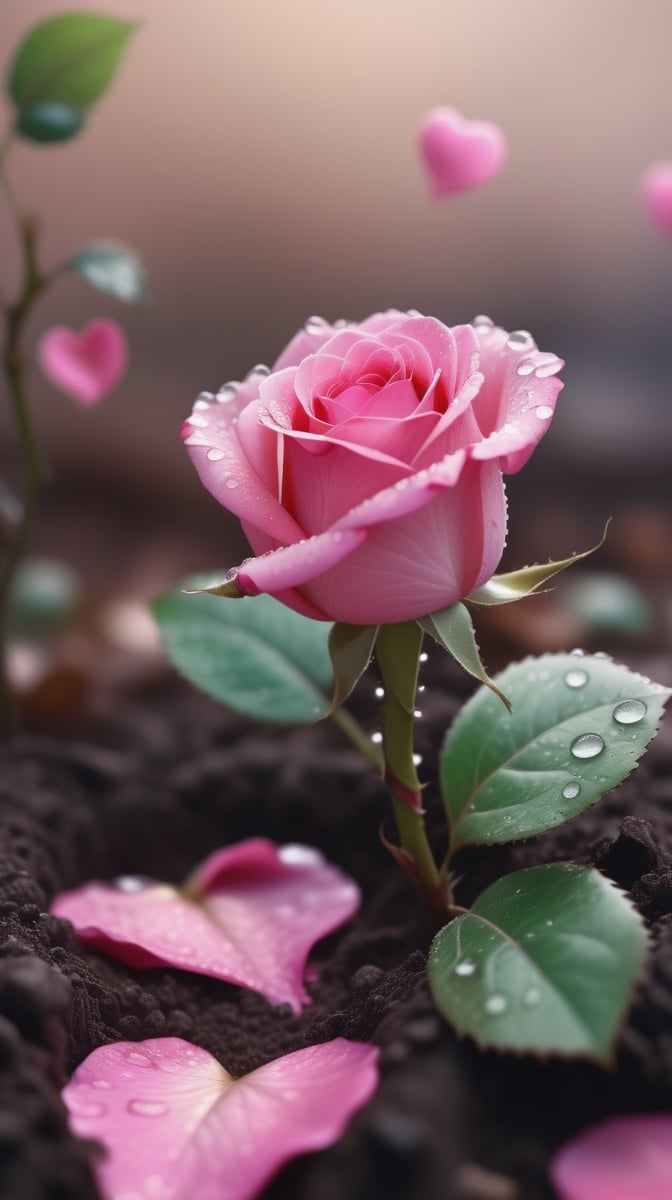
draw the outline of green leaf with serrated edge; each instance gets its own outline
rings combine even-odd
[[[67,265],[78,272],[92,287],[126,303],[140,303],[145,299],[146,293],[145,284],[146,280],[144,267],[136,255],[126,247],[101,242],[85,247],[74,255]]]
[[[99,98],[111,82],[128,39],[135,27],[133,23],[92,13],[72,12],[49,18],[32,28],[19,47],[11,66],[8,81],[9,95],[19,109],[41,102],[57,102],[84,110]]]
[[[448,734],[440,758],[441,787],[450,828],[452,850],[461,845],[506,842],[538,834],[562,824],[597,801],[605,793],[629,775],[656,732],[669,691],[603,656],[577,656],[565,653],[527,659],[506,669],[495,681],[511,699],[512,715],[506,714],[488,690],[480,689],[461,710]]]
[[[576,553],[565,559],[524,567],[512,572],[492,576],[489,581],[466,598],[466,603],[482,606],[489,606],[505,604],[530,596],[540,587],[554,576],[576,563],[592,555],[604,544],[610,522],[608,520],[601,539],[595,546],[584,552]]]
[[[335,623],[331,628],[328,639],[328,647],[334,675],[334,690],[328,716],[332,714],[346,701],[369,664],[371,660],[379,626],[358,626],[341,623]]]
[[[16,129],[17,134],[27,140],[43,144],[52,144],[64,142],[76,136],[82,128],[84,121],[84,114],[79,110],[69,105],[55,102],[46,102],[27,106],[19,114]]]
[[[509,699],[488,676],[481,659],[471,615],[463,603],[459,602],[418,620],[419,626],[456,660],[461,667],[478,680],[483,683],[510,709]]]
[[[429,984],[438,1009],[456,1030],[475,1039],[480,1046],[512,1051],[589,1058],[608,1064],[612,1058],[614,1044],[645,964],[648,941],[643,921],[624,895],[599,872],[569,864],[554,864],[521,870],[500,879],[480,896],[471,910],[441,929],[431,946],[428,968]]]
[[[152,607],[169,660],[192,684],[232,709],[263,721],[287,724],[311,723],[327,714],[332,685],[332,672],[327,645],[330,625],[301,616],[267,595],[243,599],[234,604],[206,593],[185,594],[179,587],[153,601]],[[205,575],[186,580],[184,586],[203,587],[208,583]]]

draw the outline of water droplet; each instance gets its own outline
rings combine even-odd
[[[265,364],[259,363],[254,366],[249,374],[252,375],[261,375],[266,376],[270,375],[271,371],[270,367]]]
[[[494,328],[494,323],[491,318],[482,314],[480,314],[472,319],[472,326],[479,331],[485,331]]]
[[[371,740],[374,744],[378,744],[382,743],[383,737],[382,732],[378,731],[371,734]]]
[[[207,418],[196,413],[197,414],[192,413],[188,419],[187,424],[197,428],[208,428],[209,422]]]
[[[104,1079],[98,1079],[93,1081],[93,1087],[97,1089],[103,1090],[107,1090],[111,1089],[112,1085],[108,1080]]]
[[[603,651],[596,651],[593,656],[595,658],[610,661],[612,661],[612,657],[607,653]]]
[[[507,342],[507,347],[514,350],[521,350],[530,347],[533,341],[532,335],[527,330],[517,330],[510,333]]]
[[[562,364],[559,358],[555,355],[551,353],[543,353],[537,356],[535,367],[535,376],[540,379],[547,378],[556,374],[560,369]]]
[[[422,755],[415,753],[412,757],[413,763],[416,767],[420,765],[423,760]]]
[[[126,1054],[127,1061],[136,1065],[144,1067],[148,1067],[151,1066],[151,1062],[148,1056],[138,1051],[131,1051]]]
[[[70,1106],[77,1116],[88,1117],[101,1117],[106,1115],[107,1111],[107,1105],[97,1101],[81,1100],[75,1093],[70,1096],[69,1103]]]
[[[546,924],[548,927],[552,927],[553,925],[553,921],[552,919],[548,919],[546,922]]]
[[[540,405],[535,409],[535,413],[538,419],[546,420],[551,418],[553,415],[553,410],[550,406],[544,405]]]
[[[580,794],[581,786],[578,781],[570,781],[562,788],[562,796],[566,799],[574,799]]]
[[[233,477],[228,477],[225,482],[225,487],[230,490],[239,487],[239,481]]]
[[[428,658],[428,653],[424,652],[420,654],[419,659],[419,663],[423,663],[427,662]]]
[[[321,316],[314,315],[308,318],[305,325],[306,332],[313,334],[319,334],[324,332],[328,327],[328,322]]]
[[[531,986],[523,993],[522,1002],[526,1007],[532,1007],[538,1004],[541,999],[541,993],[538,987]]]
[[[638,723],[643,719],[647,712],[647,707],[641,700],[635,699],[620,702],[613,710],[613,719],[618,723],[624,725],[630,725]]]
[[[234,398],[240,385],[235,381],[224,383],[218,390],[216,398],[220,403],[226,403]]]
[[[454,973],[460,977],[470,977],[474,975],[477,969],[477,963],[472,959],[468,958],[464,958],[455,965]]]
[[[278,852],[278,857],[285,865],[298,866],[313,866],[323,862],[323,858],[320,852],[313,848],[298,844],[290,843],[280,848]]]
[[[575,648],[570,651],[570,655],[576,657],[585,657],[585,651],[581,648]]]
[[[567,686],[573,689],[583,688],[588,681],[589,676],[584,669],[570,669],[565,675],[564,680]]]
[[[535,369],[535,364],[533,359],[523,359],[518,365],[516,371],[517,375],[523,377],[531,375]]]
[[[419,719],[422,718],[422,711],[418,709],[415,709],[413,715],[415,719]]]
[[[114,882],[116,887],[120,890],[125,892],[132,893],[141,891],[153,885],[154,881],[146,877],[140,876],[127,875],[118,877]]]
[[[378,685],[375,689],[375,693],[376,698],[381,699],[384,697],[385,693],[384,687]]]
[[[168,1105],[161,1101],[131,1100],[128,1104],[128,1111],[136,1115],[147,1116],[164,1116],[168,1111]]]
[[[508,1002],[504,994],[496,993],[487,998],[484,1005],[486,1013],[490,1015],[500,1015],[504,1013],[508,1006]]]
[[[220,449],[213,447],[207,451],[207,459],[212,462],[216,462],[220,461],[225,457],[225,453]]]
[[[206,410],[210,408],[210,404],[215,400],[214,394],[206,391],[200,393],[193,405],[194,410]]]
[[[595,733],[588,733],[579,736],[573,741],[570,748],[573,756],[579,759],[591,759],[596,757],[602,753],[605,745],[601,736]]]

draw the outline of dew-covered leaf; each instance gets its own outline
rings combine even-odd
[[[352,880],[326,861],[315,849],[291,845],[281,847],[262,839],[254,839],[214,852],[181,888],[141,878],[127,877],[110,884],[95,881],[56,897],[50,911],[71,921],[82,940],[134,967],[167,966],[212,976],[262,993],[272,1005],[287,1004],[297,1013],[310,1000],[303,986],[307,956],[314,944],[349,918],[359,906],[359,890]]]
[[[657,730],[669,691],[605,657],[555,653],[512,665],[494,680],[511,701],[513,713],[509,714],[487,688],[480,689],[462,709],[448,735],[442,751],[440,767],[442,792],[450,826],[452,848],[467,844],[506,842],[534,835],[561,824],[590,806],[631,772]]]
[[[70,261],[69,265],[75,270],[93,287],[102,292],[113,296],[120,301],[131,304],[143,301],[146,295],[145,288],[146,284],[144,267],[134,252],[123,246],[102,242],[92,244],[77,252]]]
[[[206,1050],[177,1038],[164,1038],[135,1043],[116,1043],[98,1048],[81,1064],[61,1094],[76,1135],[102,1143],[106,1153],[94,1161],[101,1194],[107,1200],[195,1200],[252,1200],[285,1162],[301,1154],[325,1148],[339,1139],[353,1114],[370,1099],[378,1083],[376,1047],[339,1038],[285,1055],[235,1080]]]
[[[584,1132],[561,1148],[552,1161],[549,1174],[560,1200],[669,1200],[672,1195],[672,1117],[668,1114],[639,1114],[611,1119]]]
[[[519,871],[500,879],[480,896],[472,908],[442,929],[432,944],[428,969],[430,985],[437,1007],[459,1033],[469,1035],[483,1046],[548,1055],[577,1056],[609,1063],[618,1032],[643,969],[647,950],[647,936],[642,920],[623,894],[599,872],[567,864],[553,864]]]
[[[312,722],[328,714],[333,684],[333,674],[328,648],[329,624],[302,616],[268,595],[239,599],[234,604],[210,594],[186,594],[180,589],[205,587],[215,576],[208,576],[194,576],[153,602],[153,609],[167,654],[173,666],[194,685],[225,705],[249,716],[265,721],[292,724]]]
[[[94,13],[72,12],[51,17],[34,26],[21,43],[11,65],[8,82],[9,95],[19,110],[40,103],[57,103],[84,110],[99,98],[111,82],[128,39],[135,27],[132,23]]]

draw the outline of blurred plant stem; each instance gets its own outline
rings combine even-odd
[[[17,569],[27,546],[41,490],[47,475],[35,434],[26,389],[23,335],[34,304],[51,279],[40,270],[37,259],[38,224],[35,218],[21,214],[6,173],[6,159],[12,140],[11,131],[0,145],[0,181],[15,225],[21,252],[21,280],[18,295],[13,302],[4,304],[5,334],[2,363],[20,446],[24,477],[23,504],[15,506],[15,520],[8,523],[8,543],[0,571],[0,726],[6,735],[16,726],[16,715],[8,676],[9,612],[11,594]]]

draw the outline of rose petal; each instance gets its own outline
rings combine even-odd
[[[104,1200],[194,1200],[252,1200],[284,1162],[298,1155],[328,1147],[340,1137],[352,1115],[368,1101],[377,1086],[376,1048],[340,1038],[280,1057],[235,1081],[208,1052],[174,1037],[102,1046],[90,1054],[61,1093],[76,1135],[101,1142],[107,1153],[94,1164]]]
[[[126,371],[128,360],[128,349],[125,334],[117,323],[108,319],[97,319],[89,323],[80,333],[64,327],[53,327],[43,335],[38,346],[38,358],[44,374],[55,386],[69,394],[85,406],[95,405],[116,386]]]
[[[350,555],[366,538],[366,529],[329,530],[324,533],[278,549],[258,557],[245,560],[238,570],[237,584],[244,595],[255,595],[262,592],[275,595],[287,589],[299,587],[335,566]]]
[[[587,1131],[565,1145],[555,1156],[550,1167],[551,1179],[562,1200],[669,1200],[672,1195],[672,1118],[668,1115],[638,1115],[609,1120]]]
[[[351,916],[360,902],[357,886],[313,849],[277,846],[258,838],[216,852],[196,872],[182,893],[170,885],[152,884],[134,890],[95,882],[55,897],[51,912],[70,920],[83,940],[136,967],[165,965],[212,976],[262,993],[273,1004],[288,1003],[295,1012],[309,1001],[302,984],[308,952],[316,942]]]

